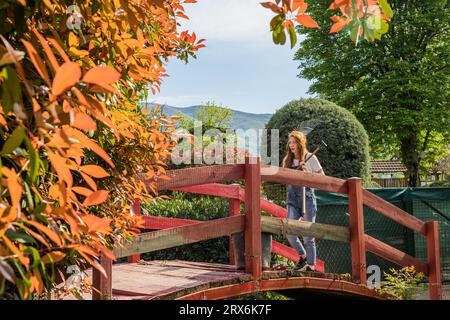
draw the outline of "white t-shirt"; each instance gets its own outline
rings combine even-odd
[[[316,173],[322,170],[322,167],[316,156],[311,154],[312,153],[307,153],[305,159],[305,160],[308,159],[308,161],[306,163],[306,168],[307,172],[314,173]],[[293,166],[298,166],[300,161],[294,158],[293,161]]]

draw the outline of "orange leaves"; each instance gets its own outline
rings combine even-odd
[[[286,38],[285,29],[289,36],[292,48],[294,47],[297,41],[297,36],[295,30],[295,22],[297,22],[303,26],[309,28],[319,28],[318,24],[308,15],[304,13],[308,7],[308,4],[302,0],[275,0],[276,3],[268,2],[261,3],[262,6],[270,9],[277,14],[270,22],[270,29],[272,33],[274,43],[282,45],[286,44]]]
[[[87,188],[83,187],[74,187],[73,186],[72,191],[77,193],[78,194],[86,197],[90,196],[93,192],[93,191]]]
[[[17,288],[25,287],[19,295],[24,298],[35,292],[43,292],[50,283],[41,279],[49,279],[48,268],[35,268],[37,252],[44,256],[39,260],[46,264],[67,263],[65,250],[73,248],[90,264],[102,271],[95,257],[101,254],[113,259],[113,254],[106,246],[116,239],[128,237],[134,230],[136,217],[130,217],[127,205],[135,195],[151,198],[156,190],[147,189],[133,178],[136,172],[150,172],[158,176],[164,172],[166,163],[174,144],[170,141],[171,123],[159,116],[151,123],[151,116],[141,113],[136,102],[141,89],[148,85],[153,90],[158,89],[165,74],[164,61],[173,56],[191,57],[195,51],[204,46],[195,33],[180,32],[177,27],[178,17],[186,18],[184,4],[195,3],[195,0],[122,1],[100,1],[96,10],[83,1],[79,3],[87,28],[83,28],[84,34],[76,35],[66,28],[56,28],[57,22],[67,20],[67,8],[54,1],[45,0],[43,6],[37,6],[23,24],[23,34],[7,38],[14,44],[8,48],[9,55],[23,45],[27,61],[22,65],[18,57],[0,55],[1,62],[15,62],[7,67],[17,73],[17,85],[5,88],[17,94],[13,102],[23,102],[31,116],[20,124],[8,115],[11,108],[0,96],[0,125],[5,138],[20,126],[26,136],[21,140],[11,139],[2,150],[1,182],[3,189],[0,212],[0,255],[12,255],[26,271],[27,283],[16,281]],[[4,237],[5,226],[13,226],[30,242]],[[13,27],[19,23],[12,15],[6,23]],[[18,274],[18,269],[9,261],[3,260]],[[34,250],[26,250],[28,243],[33,243]],[[107,181],[97,180],[108,178],[110,174],[115,176]],[[117,160],[117,170],[106,169],[107,165],[114,169]],[[119,6],[124,12],[117,13]],[[39,21],[39,33],[36,25]]]
[[[113,93],[115,90],[111,85],[119,80],[120,74],[116,71],[110,67],[106,66],[96,66],[88,71],[84,76],[82,80],[83,82],[97,85],[102,88]]]
[[[338,32],[346,28],[351,39],[357,44],[360,37],[363,36],[368,42],[379,38],[388,31],[388,22],[393,15],[393,11],[386,0],[334,0],[329,7],[330,10],[339,9],[342,14],[342,17],[335,16],[331,17],[334,23],[330,29],[330,33]],[[308,15],[304,13],[309,5],[303,0],[275,0],[275,3],[271,2],[265,2],[261,3],[262,6],[271,10],[278,14],[272,19],[270,24],[274,43],[284,45],[286,41],[286,36],[282,26],[284,26],[290,37],[292,48],[297,40],[293,25],[289,21],[294,20],[306,28],[320,28],[318,24]],[[377,24],[374,21],[382,21]]]
[[[44,283],[38,269],[34,269],[32,274],[30,276],[31,286],[30,290],[31,292],[35,291],[39,294],[40,294],[44,291],[45,287],[44,288]]]
[[[81,69],[78,63],[72,62],[66,62],[57,70],[56,75],[53,81],[52,88],[52,92],[56,97],[72,87],[77,84],[81,76]]]
[[[41,77],[46,81],[47,85],[51,86],[50,85],[50,80],[47,69],[46,68],[44,64],[36,50],[28,41],[24,40],[22,40],[23,43],[32,62]]]
[[[292,6],[292,11],[295,12],[298,8],[298,13],[302,13],[305,12],[308,6],[308,4],[302,0],[293,0],[292,3],[291,8]]]
[[[330,5],[329,9],[332,10],[342,7],[346,7],[351,6],[351,4],[352,0],[334,0],[332,4]]]
[[[29,258],[25,257],[24,253],[19,250],[8,238],[7,236],[3,235],[1,239],[2,239],[8,248],[16,255],[20,262],[28,268],[29,262],[30,262]]]
[[[62,129],[65,134],[70,137],[74,138],[82,143],[82,147],[84,148],[88,148],[89,149],[98,155],[104,160],[112,167],[114,168],[114,165],[109,156],[98,144],[86,136],[81,132],[69,126],[65,125]]]
[[[275,13],[284,13],[282,8],[278,7],[275,3],[269,2],[265,2],[261,3],[262,6],[271,10]]]
[[[334,23],[331,28],[330,31],[330,33],[335,33],[341,31],[344,27],[345,25],[349,23],[349,20],[343,19],[342,17],[338,16],[334,15],[336,16],[332,16],[331,19]]]
[[[97,232],[105,234],[111,232],[111,226],[110,228],[111,220],[112,219],[98,217],[94,215],[90,214],[88,215],[82,216],[81,218],[87,227],[88,228],[88,232]]]
[[[69,187],[71,187],[73,183],[73,178],[71,173],[69,169],[67,168],[66,163],[66,159],[55,153],[50,149],[48,147],[47,152],[48,156],[51,162],[53,167],[57,173],[60,178],[61,179],[66,182]]]
[[[15,168],[9,169],[8,167],[2,166],[4,167],[1,167],[2,174],[6,177],[6,185],[8,188],[10,194],[12,210],[16,210],[20,208],[20,200],[22,195],[23,189],[18,177],[14,169]]]
[[[41,232],[46,235],[46,236],[60,247],[63,245],[61,240],[58,234],[54,231],[50,229],[42,224],[41,223],[23,218],[24,222],[34,227]]]
[[[65,258],[66,254],[64,252],[60,251],[53,251],[46,254],[46,255],[42,257],[41,261],[45,264],[54,263],[56,263],[60,261]]]
[[[88,206],[97,205],[102,203],[106,201],[108,197],[109,192],[105,190],[97,190],[87,197],[83,203],[84,206]]]
[[[83,130],[88,131],[95,131],[97,127],[95,121],[85,113],[81,112],[75,112],[74,118],[73,121],[73,127]]]
[[[305,14],[301,14],[296,16],[296,21],[308,28],[319,28],[319,25],[309,16]]]
[[[103,168],[96,165],[84,165],[86,166],[81,166],[80,169],[82,172],[86,173],[95,178],[104,178],[109,176],[109,175]]]

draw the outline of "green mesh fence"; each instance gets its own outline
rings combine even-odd
[[[435,220],[439,222],[441,255],[442,281],[450,281],[450,188],[386,188],[384,189],[370,189],[371,192],[410,213],[424,221]],[[417,258],[426,262],[426,240],[423,236],[415,234],[410,230],[367,207],[364,208],[365,233]],[[316,222],[320,223],[343,226],[349,226],[348,203],[347,196],[343,195],[316,190],[318,210]],[[350,245],[346,243],[317,239],[317,254],[319,258],[325,261],[325,271],[336,273],[351,273],[351,258]],[[265,197],[281,206],[286,207],[286,185],[263,183],[263,193]],[[368,265],[378,265],[382,271],[386,271],[390,268],[398,266],[369,252],[366,257]]]

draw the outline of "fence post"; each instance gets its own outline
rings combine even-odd
[[[366,277],[366,254],[364,236],[364,225],[363,204],[362,183],[360,178],[350,178],[348,181],[349,202],[350,226],[351,245],[352,265],[352,273],[353,281],[366,285],[367,282]]]
[[[428,277],[429,281],[429,296],[431,300],[441,300],[442,298],[441,276],[440,255],[439,226],[437,221],[427,221],[426,224],[427,252],[428,271],[429,273]]]
[[[260,187],[261,183],[260,168],[260,161],[259,157],[247,157],[245,159],[245,271],[252,274],[255,281],[261,280],[262,276],[261,245],[261,228],[260,205]]]
[[[240,200],[238,199],[229,199],[229,216],[235,216],[240,215]],[[234,240],[232,235],[230,235],[229,238],[229,260],[231,265],[236,265],[236,258],[234,252]]]
[[[92,276],[93,278],[93,287],[99,291],[93,290],[92,293],[92,300],[112,300],[112,261],[102,253],[100,256],[100,264],[105,271],[107,276],[106,279],[103,274],[95,268],[92,268],[93,272]]]
[[[136,198],[133,203],[132,206],[132,210],[135,215],[140,215],[140,199]],[[129,263],[134,263],[138,262],[141,258],[140,254],[136,254],[136,255],[129,256],[127,260],[128,260]]]

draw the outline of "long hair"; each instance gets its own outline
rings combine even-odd
[[[288,139],[285,150],[286,150],[286,154],[281,165],[286,168],[291,168],[293,163],[293,160],[295,156],[294,154],[289,147],[289,140],[291,137],[295,139],[296,143],[297,143],[300,154],[300,161],[305,161],[305,156],[308,151],[306,146],[307,142],[305,134],[299,131],[293,131],[288,134]]]

